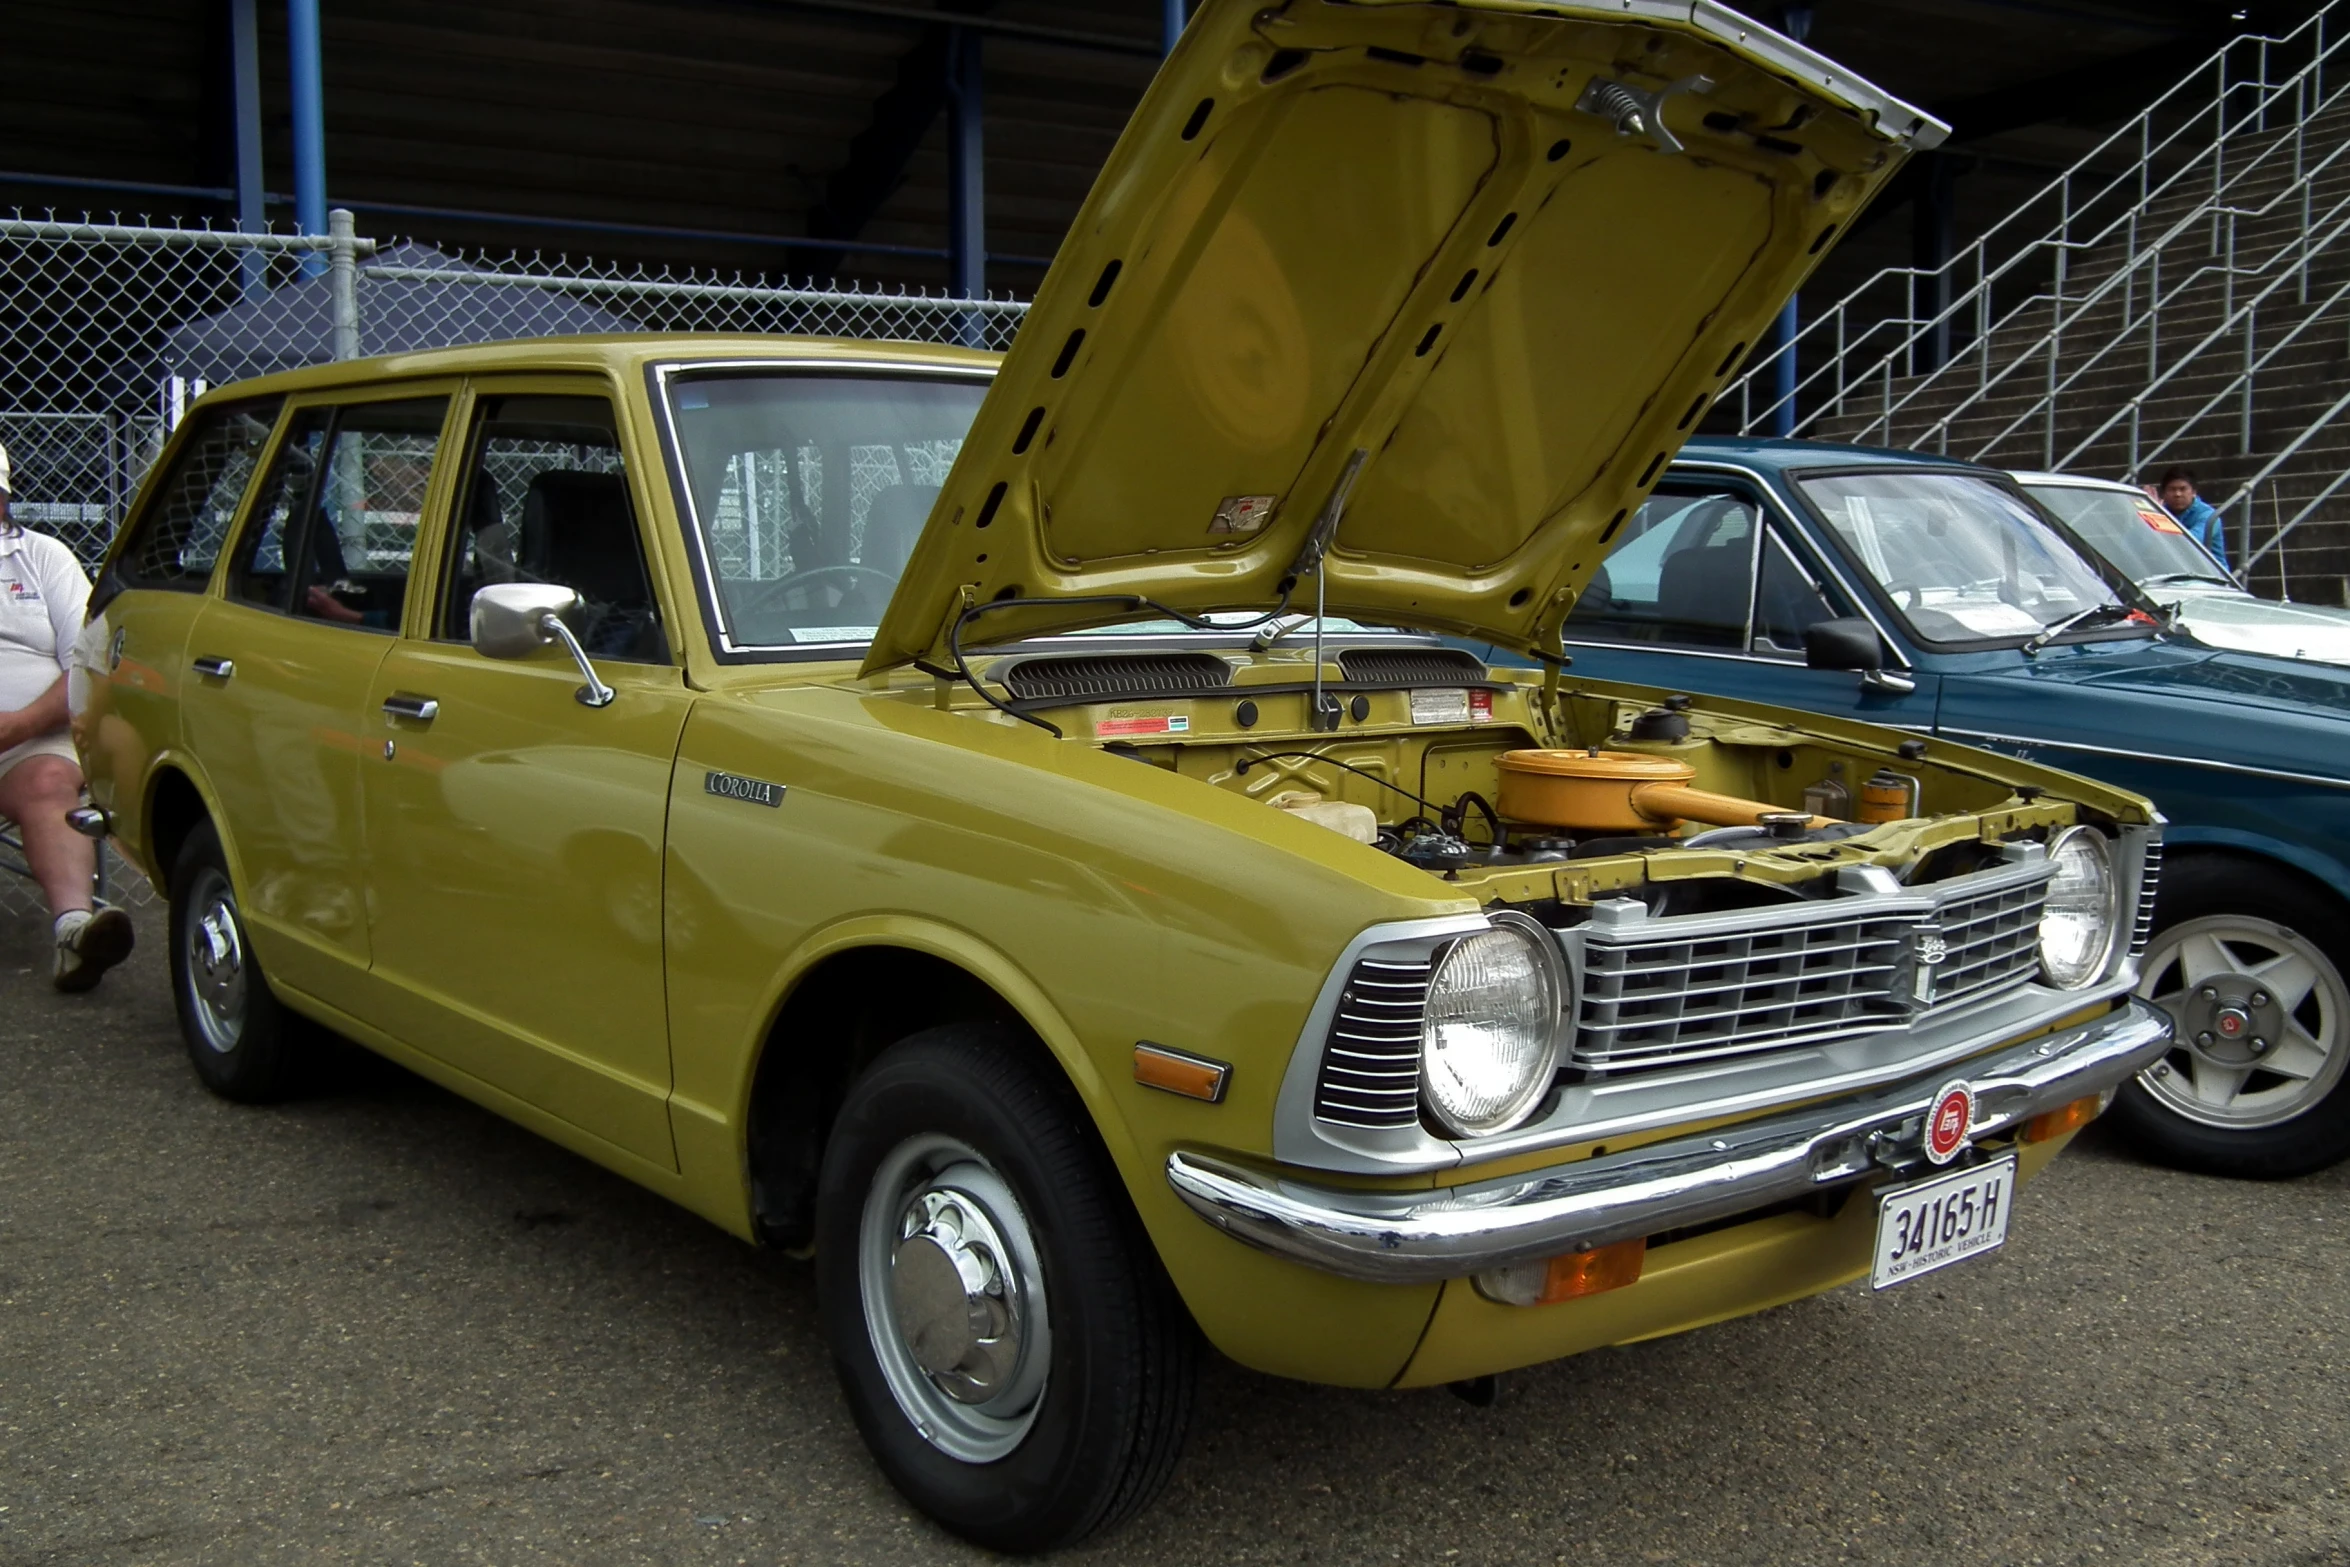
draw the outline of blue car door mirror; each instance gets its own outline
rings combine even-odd
[[[1859,617],[1845,617],[1816,622],[1805,629],[1804,638],[1807,666],[1812,669],[1868,672],[1883,669],[1887,654],[1881,635],[1869,620]]]

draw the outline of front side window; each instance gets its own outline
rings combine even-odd
[[[872,638],[987,389],[979,380],[755,370],[681,375],[669,383],[667,399],[701,550],[727,641],[733,648],[774,650],[867,642]]]
[[[400,624],[417,534],[447,407],[446,397],[298,411],[252,510],[232,582],[236,595],[248,602],[326,622],[392,633]]]
[[[2233,586],[2233,578],[2155,501],[2135,492],[2070,485],[2028,486],[2030,493],[2067,525],[2083,543],[2131,581],[2146,589],[2191,582]]]
[[[199,413],[169,472],[153,487],[150,507],[117,559],[114,570],[126,587],[199,592],[206,586],[278,415],[279,400],[270,399],[207,409]]]
[[[1827,473],[1801,478],[1797,486],[1830,528],[1852,565],[1872,580],[1920,639],[1944,646],[2020,640],[2079,616],[2084,629],[2125,619],[2130,613],[2087,560],[2022,500],[1986,477],[1970,473],[1922,471]]]
[[[1606,560],[1567,617],[1566,639],[1737,651],[1746,641],[1759,518],[1753,501],[1737,491],[1655,493],[1624,524]]]
[[[603,396],[483,395],[477,402],[452,537],[454,564],[437,634],[445,640],[467,640],[473,596],[483,587],[505,581],[569,586],[583,601],[573,626],[591,655],[628,661],[666,662],[669,656],[635,519],[613,406]]]

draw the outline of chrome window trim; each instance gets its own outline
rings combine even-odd
[[[1943,737],[1967,743],[1988,743],[2021,746],[2036,746],[2141,761],[2189,766],[2241,775],[2309,784],[2332,789],[2350,790],[2350,778],[2322,776],[2179,755],[2160,755],[2075,741],[2008,735],[1945,726],[1936,732]]]
[[[914,379],[941,379],[992,383],[998,373],[993,367],[936,365],[877,358],[789,357],[781,358],[727,358],[654,362],[648,368],[655,386],[652,401],[661,436],[662,457],[682,514],[706,624],[720,656],[741,661],[780,662],[842,661],[871,646],[869,639],[805,644],[738,643],[732,638],[706,549],[706,541],[682,458],[682,446],[674,424],[670,390],[674,378],[692,373],[776,371]]]

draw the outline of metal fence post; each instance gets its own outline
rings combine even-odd
[[[357,248],[354,216],[349,209],[335,208],[329,214],[329,290],[332,333],[331,356],[338,361],[358,358],[361,352],[357,294]]]

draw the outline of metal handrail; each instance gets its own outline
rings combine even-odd
[[[2189,222],[2210,220],[2217,238],[2230,190],[2257,171],[2267,152],[2229,178],[2226,157],[2235,138],[2248,130],[2265,131],[2272,111],[2292,98],[2295,179],[2305,176],[2302,137],[2308,118],[2334,101],[2323,92],[2324,68],[2350,36],[2327,37],[2336,0],[2330,2],[2282,38],[2250,34],[2231,40],[1960,254],[1938,268],[1889,268],[1862,284],[1784,343],[1754,357],[1736,384],[1743,427],[1750,431],[1798,398],[1816,403],[1810,416],[1791,421],[1800,429],[1838,412],[1855,392],[1881,381],[1885,415],[1896,411],[1892,385],[1896,365],[1933,352],[1933,340],[1973,318],[1973,341],[1925,374],[1900,400],[1901,407],[1949,374],[1970,353],[1979,354],[1984,384],[1992,380],[1987,349],[1996,328],[2048,297],[2040,292],[2005,312],[1994,312],[1995,290],[2031,262],[2051,262],[2061,305],[2068,258],[2126,234],[2133,260],[2140,251],[2136,226],[2147,207],[2208,169],[2211,193],[2165,235],[2165,243]],[[1832,333],[1835,349],[1819,368],[1756,410],[1754,382],[1784,354],[1826,342]],[[2061,215],[2057,225],[1993,264],[1992,246],[2030,214],[2053,201]],[[2209,77],[2214,78],[2211,98],[2157,139],[2158,125]],[[2307,42],[2309,62],[2271,84],[2272,51]],[[2154,162],[2193,135],[2207,138],[2170,176],[2154,181]],[[1904,306],[1853,330],[1871,297],[1882,297],[1888,286],[1899,291]],[[2092,232],[2088,226],[2110,197],[2134,185],[2123,210]],[[2104,177],[2096,166],[2119,149],[2127,152],[2130,168]],[[2256,57],[2257,74],[2230,71],[2231,60],[2248,52]],[[1894,342],[1856,374],[1852,366],[1889,335]],[[1947,301],[1921,317],[1920,286]],[[1953,298],[1950,289],[1970,266],[1976,282]],[[2231,117],[2230,104],[2250,94],[2250,107]]]
[[[2042,457],[2043,467],[2063,469],[2125,417],[2133,419],[2128,470],[2134,475],[2145,460],[2135,419],[2151,396],[2185,371],[2200,367],[2203,353],[2242,327],[2246,359],[2237,374],[2155,448],[2157,454],[2230,397],[2241,397],[2249,447],[2250,395],[2260,370],[2343,297],[2340,288],[2302,317],[2266,354],[2254,354],[2260,306],[2287,283],[2296,283],[2306,304],[2310,263],[2350,232],[2350,203],[2348,194],[2317,215],[2310,210],[2309,193],[2316,178],[2350,157],[2347,140],[2258,208],[2222,208],[2229,222],[2228,261],[2196,268],[2164,290],[2159,271],[2165,244],[2202,220],[2198,213],[2183,217],[2158,241],[2091,290],[2069,317],[2060,313],[2054,325],[2035,342],[2013,354],[2001,372],[1944,413],[1925,433],[1946,453],[1951,424],[1984,401],[2012,373],[2046,350],[2053,357],[2066,329],[2119,290],[2125,293],[2124,318],[2117,328],[2059,380],[2052,377],[2047,390],[1973,451],[1981,459],[2035,420],[2042,420],[2050,441]],[[2294,261],[2240,306],[2223,303],[2222,322],[2171,363],[2060,459],[2053,454],[2054,411],[2058,398],[2144,330],[2151,356],[2164,303],[2179,299],[2217,275],[2233,290],[2234,280],[2257,278],[2288,257]],[[2257,264],[2246,266],[2233,262],[2235,220],[2266,216],[2279,203],[2296,194],[2301,198],[2300,236]],[[2135,272],[2143,266],[2153,272],[2146,312],[2130,316]]]

